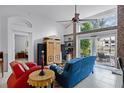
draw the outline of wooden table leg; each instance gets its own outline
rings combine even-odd
[[[54,82],[51,83],[51,88],[55,87],[54,86]]]
[[[3,63],[4,62],[0,62],[0,64],[2,75],[2,79],[4,75]]]
[[[2,70],[2,77],[4,77],[4,73],[3,64],[2,62],[1,72]]]
[[[44,88],[47,88],[47,86],[44,86]]]

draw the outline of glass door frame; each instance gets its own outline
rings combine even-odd
[[[92,33],[82,34],[77,35],[77,47],[76,45],[77,49],[77,57],[81,57],[80,54],[80,40],[83,39],[91,39],[92,41],[93,38],[97,39],[97,37],[105,35],[106,36],[107,34],[108,38],[110,36],[115,36],[115,62],[116,60],[115,66],[117,69],[117,60],[116,62],[117,56],[117,43],[118,45],[117,36],[117,29],[113,29],[115,30],[106,31],[96,32]],[[95,36],[96,34],[96,37],[92,37],[90,36]],[[97,49],[96,52],[97,54]],[[93,52],[92,50],[91,53]],[[95,43],[96,43],[96,42],[95,41]],[[92,45],[91,44],[91,46],[92,46]],[[96,46],[96,45],[95,44],[95,46]]]

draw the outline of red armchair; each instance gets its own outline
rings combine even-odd
[[[34,71],[38,70],[42,67],[36,65],[36,64],[31,62],[27,62],[26,64],[29,68],[29,70],[24,70],[24,68],[22,68],[23,66],[19,64],[22,64],[17,62],[14,62],[10,63],[12,70],[17,69],[15,70],[16,72],[15,74],[14,70],[8,79],[7,82],[7,87],[10,88],[29,88],[32,86],[29,86],[27,82],[29,74]]]

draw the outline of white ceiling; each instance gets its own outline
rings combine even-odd
[[[34,13],[42,15],[56,21],[67,20],[71,20],[74,15],[74,6],[70,5],[24,5],[12,6],[8,5],[10,6],[4,5],[6,6],[0,6],[0,9],[1,13],[4,12],[6,12],[6,10],[10,10],[12,14],[13,12],[14,14],[14,10],[19,11],[17,12],[21,12],[23,11],[28,13],[29,14],[34,14]],[[115,5],[81,5],[77,6],[77,12],[81,13],[80,14],[80,17],[81,19],[92,16],[96,14],[100,13],[113,8],[117,8],[116,7]],[[3,8],[3,12],[2,10]]]

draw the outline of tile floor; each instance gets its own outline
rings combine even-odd
[[[121,76],[119,75],[112,74],[112,71],[107,69],[102,69],[104,68],[98,67],[96,66],[94,70],[94,74],[90,74],[87,78],[83,80],[78,84],[74,87],[79,88],[121,88],[122,86],[122,74]]]
[[[75,88],[121,88],[122,86],[122,76],[113,74],[112,75],[112,71],[110,70],[104,69],[100,67],[95,66],[94,70],[94,74],[90,74],[90,75],[75,86]],[[5,73],[4,79],[3,77],[2,79],[0,74],[0,86],[1,88],[5,88],[6,86],[6,82],[9,75],[8,73]]]

